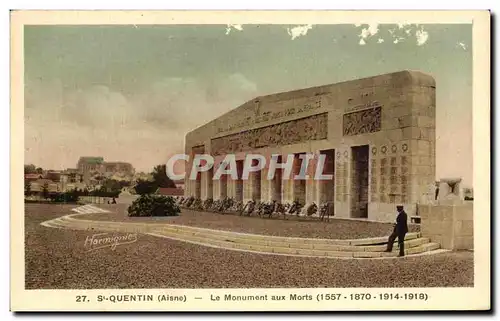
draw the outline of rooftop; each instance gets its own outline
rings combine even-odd
[[[104,158],[103,157],[87,156],[83,156],[85,157],[80,157],[79,162],[84,162],[94,164],[100,164],[104,162]]]

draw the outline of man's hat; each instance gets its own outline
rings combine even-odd
[[[398,205],[397,207],[396,205],[396,209],[399,211],[402,211],[404,207],[402,205]]]

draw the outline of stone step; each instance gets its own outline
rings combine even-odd
[[[382,237],[348,240],[320,239],[272,236],[240,233],[228,231],[216,230],[181,225],[146,223],[135,223],[80,220],[70,216],[63,217],[44,222],[44,226],[82,230],[91,230],[107,232],[134,232],[161,236],[208,246],[213,246],[228,249],[269,253],[321,257],[332,257],[342,258],[346,257],[357,258],[367,258],[390,257],[397,255],[397,245],[392,253],[384,253],[386,245],[381,243],[387,242],[387,237]],[[420,233],[408,233],[405,242],[405,253],[410,254],[416,254],[439,249],[439,243],[429,243],[430,239],[420,237]]]
[[[430,242],[430,238],[420,237],[418,238],[407,240],[405,237],[405,243],[404,241],[405,249],[406,249],[419,246]],[[374,246],[364,246],[366,252],[367,251],[372,252],[376,252],[385,251],[386,247],[386,245],[376,245]],[[397,246],[397,240],[396,240],[393,247]]]
[[[69,223],[62,220],[55,219],[55,220],[48,221],[41,223],[44,225],[50,227],[67,229],[80,230],[89,230],[92,229],[85,225],[79,224],[67,224]]]
[[[234,242],[245,243],[249,243],[257,245],[268,245],[282,247],[295,247],[307,249],[330,249],[335,247],[341,251],[367,251],[367,247],[372,251],[383,251],[386,245],[371,245],[369,244],[387,243],[387,237],[380,237],[349,240],[323,239],[309,238],[286,237],[252,234],[239,233],[230,231],[215,230],[181,225],[146,223],[134,223],[82,220],[71,217],[63,217],[56,220],[65,223],[68,227],[72,226],[81,229],[93,229],[105,231],[124,232],[138,232],[142,233],[158,231],[172,231],[177,233],[207,235],[209,238],[228,239]],[[419,239],[420,233],[408,233],[404,243],[409,247],[413,247],[413,243],[408,241]],[[416,245],[424,243],[422,240],[418,240]]]
[[[132,229],[143,229],[148,230],[154,228],[158,228],[164,226],[165,224],[159,223],[155,223],[125,222],[101,221],[84,220],[72,217],[73,216],[65,216],[60,218],[62,220],[70,224],[81,224],[97,228],[117,229],[121,229],[121,228],[129,230]]]
[[[89,230],[94,230],[106,232],[112,232],[135,233],[147,233],[155,230],[153,226],[147,226],[147,224],[136,224],[126,223],[122,224],[115,222],[97,222],[99,221],[91,222],[80,222],[77,220],[72,221],[70,220],[63,220],[61,224],[62,224],[70,228]]]
[[[385,245],[377,246],[366,246],[344,245],[340,245],[335,242],[329,242],[334,240],[327,240],[328,242],[317,243],[305,242],[300,243],[296,242],[288,242],[286,238],[267,237],[263,238],[248,238],[235,234],[222,233],[222,234],[203,231],[191,231],[184,229],[180,229],[168,227],[163,227],[162,230],[168,233],[171,232],[188,236],[192,235],[211,239],[224,240],[237,243],[257,245],[308,249],[324,250],[347,251],[359,252],[368,251],[381,251],[385,250]],[[413,239],[418,240],[414,246],[413,240],[408,240],[404,243],[409,247],[416,246],[425,243],[426,240]]]
[[[320,257],[343,258],[370,258],[393,257],[398,255],[397,248],[390,253],[378,251],[373,252],[369,251],[344,251],[333,248],[329,249],[310,249],[291,247],[272,246],[268,245],[241,243],[224,240],[215,239],[200,235],[193,234],[189,235],[184,233],[176,233],[172,231],[153,234],[182,241],[191,242],[208,246],[213,246],[233,250],[239,250],[260,252],[272,254],[283,254],[309,256]],[[439,248],[439,244],[435,243],[425,243],[420,245],[414,244],[415,246],[405,250],[406,255],[415,254],[431,251]]]
[[[380,237],[357,239],[329,239],[311,238],[289,237],[273,236],[269,235],[249,234],[218,230],[199,228],[180,225],[163,225],[161,229],[181,231],[185,231],[187,233],[194,233],[214,235],[233,239],[250,240],[266,242],[281,242],[289,244],[328,245],[355,246],[362,246],[377,245],[383,243],[387,244],[388,236]],[[405,241],[420,238],[420,233],[408,233],[405,238]]]
[[[429,243],[423,244],[420,246],[418,246],[422,248],[426,251],[431,251],[435,250],[440,249],[440,243],[430,242]],[[414,254],[419,253],[417,248],[411,248],[407,250],[404,251],[407,252],[409,254]]]
[[[57,221],[51,220],[53,221],[45,221],[40,224],[46,227],[53,228],[62,228],[60,229],[68,228],[68,227],[61,223],[55,222]]]

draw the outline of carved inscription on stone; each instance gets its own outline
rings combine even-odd
[[[358,135],[368,133],[376,132],[381,130],[381,107],[374,108],[363,110],[346,114],[344,114],[343,119],[343,136],[349,136]]]
[[[260,148],[286,145],[315,140],[327,139],[327,113],[316,115],[269,126],[246,131],[235,134],[217,138],[211,140],[212,151],[212,155],[220,155],[251,150]]]
[[[291,107],[284,110],[278,111],[269,111],[261,112],[261,106],[259,101],[254,101],[254,115],[246,117],[238,122],[230,124],[224,127],[217,127],[217,134],[241,128],[250,126],[264,122],[270,121],[289,116],[307,112],[317,109],[322,108],[322,102],[321,97],[315,99],[315,101],[306,103],[304,105],[296,107]]]

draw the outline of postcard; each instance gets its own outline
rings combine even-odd
[[[491,310],[490,265],[490,11],[11,11],[11,311],[332,311]]]

